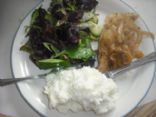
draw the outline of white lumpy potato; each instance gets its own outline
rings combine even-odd
[[[93,68],[89,67],[84,67],[80,69],[73,69],[65,70],[61,71],[56,74],[49,74],[47,77],[47,83],[44,89],[44,93],[48,96],[50,106],[56,109],[60,112],[66,112],[70,111],[77,112],[85,110],[83,111],[93,111],[98,114],[102,114],[107,112],[115,107],[115,101],[117,100],[118,94],[117,90],[117,86],[113,80],[108,78],[97,70]]]

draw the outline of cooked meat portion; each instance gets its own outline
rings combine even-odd
[[[144,56],[143,52],[139,50],[139,47],[141,42],[143,38],[149,36],[153,38],[154,37],[152,33],[150,32],[143,31],[135,22],[138,18],[139,17],[138,14],[134,13],[113,13],[115,14],[111,14],[106,17],[105,22],[104,28],[99,41],[98,56],[98,63],[99,61],[98,69],[103,72],[106,71],[118,68],[131,63],[133,59],[137,59],[142,57]]]

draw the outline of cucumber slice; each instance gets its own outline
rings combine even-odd
[[[89,28],[90,30],[93,35],[97,37],[98,35],[99,37],[103,29],[103,25],[99,24],[96,24],[92,22],[91,28],[90,26]]]

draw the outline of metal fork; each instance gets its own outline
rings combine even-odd
[[[38,75],[30,76],[18,78],[12,78],[0,79],[0,86],[4,86],[12,84],[23,81],[28,80],[34,80],[41,79],[46,78],[44,77],[48,74],[42,74]]]
[[[153,52],[148,55],[135,61],[128,65],[118,69],[110,71],[103,73],[109,78],[117,78],[115,77],[125,72],[138,67],[145,64],[156,60],[156,52]],[[31,76],[19,78],[14,78],[4,79],[0,79],[0,86],[4,86],[15,83],[27,80],[37,79],[46,78],[44,77],[48,74],[39,74],[41,75]]]

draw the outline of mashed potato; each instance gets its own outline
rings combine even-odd
[[[72,69],[61,71],[56,74],[49,74],[47,77],[47,83],[45,87],[44,92],[48,97],[50,106],[56,109],[60,112],[66,112],[70,110],[71,111],[76,112],[84,110],[87,111],[93,111],[98,114],[101,114],[107,112],[112,109],[114,108],[116,99],[117,99],[117,86],[113,80],[111,79],[106,78],[105,75],[104,75],[97,70],[93,68],[89,67],[84,67],[80,69]]]

